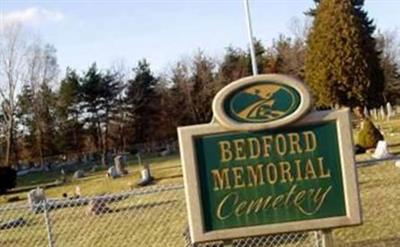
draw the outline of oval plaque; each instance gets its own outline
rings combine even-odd
[[[294,122],[307,113],[311,106],[310,94],[305,85],[301,82],[291,77],[277,74],[267,74],[257,76],[247,77],[231,83],[222,89],[215,97],[213,103],[213,113],[217,120],[225,127],[237,130],[257,130],[270,128],[274,128]]]

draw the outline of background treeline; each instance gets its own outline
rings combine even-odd
[[[114,153],[135,151],[140,143],[161,143],[165,146],[175,141],[177,126],[208,122],[212,120],[211,103],[217,91],[234,80],[251,75],[251,64],[248,50],[231,46],[226,49],[222,57],[212,57],[201,51],[177,62],[162,74],[155,74],[146,59],[142,59],[132,69],[120,62],[107,69],[101,69],[94,63],[82,72],[69,67],[63,75],[57,63],[56,50],[52,45],[44,44],[39,40],[28,37],[21,25],[16,24],[6,27],[2,32],[0,46],[1,72],[0,148],[1,164],[14,165],[19,161],[32,162],[41,165],[46,163],[46,157],[63,156],[67,159],[83,153],[97,153],[103,164],[107,166],[107,153]],[[318,106],[332,106],[336,105],[376,107],[387,102],[398,105],[400,92],[399,44],[397,40],[397,32],[375,32],[375,27],[362,8],[363,1],[348,1],[326,0],[307,13],[315,19],[312,27],[294,22],[292,26],[294,33],[292,37],[281,35],[269,46],[258,40],[254,40],[259,73],[277,73],[288,74],[306,81],[312,90]],[[340,16],[339,23],[334,17]]]

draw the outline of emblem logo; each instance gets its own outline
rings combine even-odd
[[[298,119],[305,114],[309,110],[311,105],[309,92],[303,83],[290,77],[276,74],[269,74],[249,77],[233,82],[220,91],[214,99],[213,106],[214,116],[222,125],[231,129],[246,130],[255,130],[278,127],[292,122]]]
[[[283,85],[267,83],[261,83],[259,84],[245,88],[227,99],[225,105],[231,109],[226,113],[239,122],[248,122],[253,123],[268,122],[282,118],[294,112],[300,103],[300,94],[292,88]]]

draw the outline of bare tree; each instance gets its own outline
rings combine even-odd
[[[46,150],[51,149],[48,144],[52,142],[51,132],[52,123],[48,123],[51,121],[51,115],[50,110],[52,98],[50,94],[43,91],[49,91],[51,85],[57,81],[59,70],[55,53],[57,52],[54,47],[50,45],[43,45],[39,39],[29,47],[26,60],[27,62],[27,74],[25,83],[32,89],[32,113],[34,117],[36,126],[34,136],[35,136],[37,149],[41,165],[44,165],[44,157],[51,154],[48,151],[46,154]]]
[[[10,23],[0,26],[0,90],[1,108],[3,113],[4,129],[6,146],[4,163],[7,167],[11,165],[11,155],[14,148],[15,142],[14,132],[15,128],[15,119],[16,97],[17,90],[21,85],[24,77],[25,65],[26,67],[25,61],[27,49],[24,31],[22,25],[18,23]]]
[[[400,30],[395,29],[390,31],[378,32],[377,39],[377,47],[380,52],[381,50],[381,66],[384,72],[385,78],[385,88],[384,92],[385,100],[395,104],[400,104],[399,96],[400,98],[400,38],[398,34]]]
[[[289,30],[291,35],[293,36],[294,40],[299,40],[297,41],[305,42],[309,34],[312,24],[312,19],[308,16],[306,16],[302,18],[295,17],[291,18],[291,19],[288,25]]]

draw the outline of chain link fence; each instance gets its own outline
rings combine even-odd
[[[73,199],[49,199],[38,204],[30,205],[25,202],[21,203],[11,203],[0,206],[0,247],[33,247],[37,246],[62,247],[89,247],[130,246],[147,247],[151,246],[174,247],[181,246],[192,247],[187,228],[187,219],[183,185],[157,185],[121,193],[90,197],[84,197]],[[335,246],[357,247],[366,246],[400,246],[400,181],[400,169],[388,162],[377,165],[359,168],[359,178],[364,219],[364,225],[356,227],[338,229],[334,231]],[[228,246],[243,247],[268,247],[321,246],[321,233],[317,231],[283,234],[233,240]],[[195,247],[226,247],[228,243],[214,242],[196,245]]]

